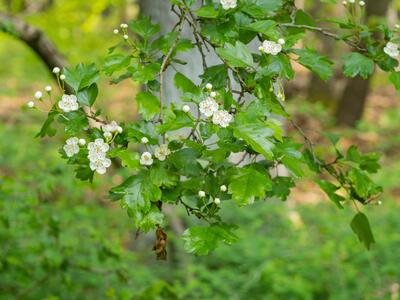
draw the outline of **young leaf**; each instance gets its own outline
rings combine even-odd
[[[86,65],[82,64],[78,64],[75,68],[72,69],[68,68],[64,68],[65,82],[73,88],[77,92],[91,85],[97,81],[99,77],[99,71],[95,65],[95,64]]]
[[[358,212],[354,217],[350,224],[353,231],[358,237],[361,243],[362,242],[369,251],[371,244],[375,243],[375,240],[369,223],[368,219],[364,213]]]
[[[338,187],[332,183],[324,180],[317,180],[316,182],[320,187],[328,196],[330,200],[334,202],[337,206],[338,208],[342,209],[344,208],[341,202],[345,201],[345,198],[335,193],[341,187]]]

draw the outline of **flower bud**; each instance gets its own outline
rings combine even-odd
[[[66,76],[63,74],[60,75],[60,80],[65,80]]]
[[[220,189],[222,192],[226,192],[227,190],[227,189],[226,185],[222,185],[221,184]]]
[[[212,90],[213,86],[211,83],[207,83],[206,85],[206,89],[208,90]]]
[[[81,139],[83,138],[79,139],[78,143],[79,143],[80,146],[84,146],[86,143],[85,139]]]
[[[36,91],[34,95],[35,98],[37,99],[41,99],[42,97],[43,96],[41,91]]]
[[[58,67],[54,67],[52,71],[54,74],[58,74],[60,72],[60,68]]]
[[[206,195],[204,191],[199,191],[198,194],[198,196],[202,198],[206,196],[204,195]]]
[[[213,91],[213,92],[210,93],[210,97],[215,98],[217,95],[217,93]]]
[[[27,104],[28,107],[31,108],[35,107],[35,102],[33,101],[29,101]]]
[[[120,126],[117,127],[117,132],[121,134],[123,132],[123,128]]]
[[[114,29],[113,32],[115,34],[119,34],[119,30],[118,29]]]
[[[130,39],[129,38],[129,36],[125,34],[124,36],[123,34],[123,38],[126,40]]]
[[[365,2],[364,1],[360,1],[359,4],[361,7],[365,6]]]
[[[121,26],[120,27],[125,29],[128,28],[128,25],[124,23],[123,23],[119,25]]]
[[[219,198],[215,198],[214,201],[215,204],[218,205],[222,202],[221,201]]]
[[[104,131],[103,135],[106,139],[110,139],[112,136],[111,132],[107,132],[109,131],[105,132]]]
[[[190,106],[188,105],[183,105],[182,107],[182,111],[186,113],[188,113],[190,110]]]
[[[50,86],[46,86],[45,89],[46,92],[51,92],[52,91],[52,87]]]
[[[141,143],[146,144],[149,142],[148,138],[146,137],[142,137],[141,139]]]
[[[279,38],[281,39],[278,39],[278,43],[281,45],[284,45],[285,44],[285,40],[283,38]]]
[[[259,46],[258,50],[263,53],[264,51],[264,50],[263,46]]]

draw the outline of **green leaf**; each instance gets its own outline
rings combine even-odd
[[[400,93],[400,72],[392,72],[389,77],[390,82],[393,84],[396,89],[397,92]]]
[[[143,65],[139,63],[138,63],[131,67],[127,69],[132,73],[132,78],[139,83],[144,84],[148,84],[149,81],[152,81],[156,79],[156,77],[160,70],[160,66],[162,66],[158,63],[154,63]]]
[[[358,150],[357,146],[352,145],[347,151],[346,160],[356,163],[359,165],[360,169],[364,170],[370,173],[376,173],[380,168],[379,160],[380,156],[378,153],[371,153],[363,154]]]
[[[229,185],[229,191],[232,195],[232,199],[240,206],[248,205],[253,204],[256,198],[260,198],[261,199],[265,197],[267,190],[272,190],[272,183],[270,179],[266,173],[262,173],[255,169],[251,167],[247,167],[245,168],[240,168],[237,172],[232,178]]]
[[[82,105],[87,106],[92,106],[95,102],[98,95],[98,87],[96,83],[94,83],[88,87],[78,92],[77,95],[78,102]]]
[[[172,170],[168,169],[167,164],[163,163],[158,163],[160,164],[153,165],[150,170],[150,178],[152,182],[153,183],[158,186],[172,187],[176,184],[177,184],[179,180],[179,176],[172,171]]]
[[[292,177],[285,177],[277,176],[272,179],[272,187],[271,191],[267,191],[267,197],[276,197],[283,201],[285,201],[289,195],[290,193],[290,189],[295,186],[295,185],[294,181]]]
[[[262,18],[269,16],[275,12],[277,10],[282,7],[284,1],[280,0],[244,0],[243,3],[242,11],[257,19]]]
[[[176,87],[184,93],[197,94],[200,92],[198,87],[188,78],[186,76],[179,72],[177,72],[174,78],[174,83]]]
[[[121,54],[114,54],[110,55],[106,58],[103,66],[105,74],[109,76],[110,76],[115,72],[127,67],[129,65],[131,58],[132,57]]]
[[[155,229],[157,225],[163,226],[162,225],[164,221],[164,214],[160,212],[160,210],[154,205],[153,204],[151,208],[149,211],[143,212],[139,210],[135,210],[131,209],[128,210],[129,216],[133,218],[135,221],[135,226],[145,232],[149,232],[151,230]]]
[[[237,124],[234,128],[234,135],[236,138],[240,138],[246,141],[253,149],[255,151],[263,155],[267,159],[272,159],[273,155],[274,141],[273,143],[274,130],[270,127],[268,122],[258,122],[248,123],[244,122],[243,124]]]
[[[367,57],[359,53],[354,52],[344,57],[345,62],[343,67],[344,75],[352,78],[358,75],[362,77],[363,79],[367,79],[369,76],[373,74],[374,70],[374,61]]]
[[[248,25],[244,27],[244,29],[253,31],[259,33],[261,33],[269,37],[275,37],[275,39],[278,35],[276,31],[276,22],[271,20],[260,20],[262,21],[257,21]]]
[[[39,133],[37,133],[36,137],[43,137],[47,136],[51,137],[55,135],[56,133],[56,129],[52,127],[52,125],[55,119],[55,117],[59,115],[59,114],[57,111],[51,110],[48,114],[46,121],[43,124]]]
[[[73,88],[77,92],[91,85],[97,81],[99,77],[99,71],[95,65],[95,64],[86,65],[82,64],[78,64],[75,68],[72,69],[68,68],[64,68],[65,82]]]
[[[373,188],[375,187],[374,183],[372,181],[365,172],[356,168],[354,168],[349,171],[348,175],[350,179],[354,185],[355,193],[356,191],[357,195],[363,199],[365,199],[369,198],[373,192]]]
[[[156,34],[160,31],[160,25],[151,23],[151,21],[150,17],[144,16],[146,17],[142,17],[138,20],[132,21],[129,24],[129,25],[132,31],[136,33],[140,36],[145,40],[147,40],[151,37]]]
[[[300,57],[297,60],[298,62],[318,75],[322,80],[326,80],[330,78],[333,74],[333,62],[328,59],[327,57],[319,55],[316,51],[309,49],[296,49],[292,51]]]
[[[159,99],[150,92],[141,92],[137,94],[136,98],[138,105],[138,110],[145,120],[151,120],[152,118],[160,113],[160,104]]]
[[[121,159],[122,166],[125,167],[132,169],[137,170],[140,168],[139,157],[139,153],[126,149],[115,148],[108,152],[109,157],[113,158],[117,157]]]
[[[370,225],[368,219],[364,213],[358,212],[354,217],[350,224],[353,231],[358,237],[358,238],[365,246],[369,251],[370,247],[375,241]]]
[[[196,254],[197,255],[207,255],[211,251],[215,250],[221,242],[225,243],[226,245],[230,245],[237,241],[238,237],[232,232],[238,227],[234,225],[230,225],[223,223],[214,223],[207,227],[202,227],[198,226],[189,228],[183,233],[182,237],[185,243],[184,247],[187,252]]]
[[[195,14],[201,18],[208,18],[213,19],[218,17],[219,13],[219,11],[215,9],[213,5],[208,5],[210,6],[203,6],[197,10],[196,9]]]
[[[330,200],[334,202],[337,206],[338,208],[342,209],[344,208],[341,203],[342,202],[346,199],[336,193],[337,190],[341,188],[339,187],[338,187],[332,183],[324,180],[317,180],[316,182],[320,187],[328,196]]]
[[[227,43],[225,48],[217,48],[216,51],[219,56],[224,60],[232,67],[249,67],[253,66],[253,58],[249,50],[246,45],[239,41],[234,45]]]
[[[194,176],[198,176],[202,169],[197,160],[201,156],[200,152],[194,149],[190,148],[187,148],[176,151],[169,156],[169,159],[179,172],[183,175]]]
[[[161,190],[155,185],[151,182],[149,174],[147,171],[143,171],[137,175],[129,177],[125,182],[118,186],[111,189],[110,193],[113,199],[117,200],[122,199],[123,204],[129,208],[135,211],[139,211],[143,213],[149,212],[151,208],[151,203],[157,201],[161,199]]]

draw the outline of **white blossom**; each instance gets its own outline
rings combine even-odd
[[[48,86],[45,87],[45,91],[47,92],[51,92],[52,91],[52,87],[48,85]]]
[[[42,97],[43,96],[41,91],[36,91],[34,95],[35,98],[37,99],[41,99]]]
[[[383,49],[386,54],[393,58],[395,58],[400,55],[399,50],[399,46],[396,44],[392,42],[388,42],[384,48],[385,49]]]
[[[79,105],[77,101],[77,97],[74,95],[63,95],[61,99],[58,103],[58,106],[62,111],[67,112],[75,111],[79,109]]]
[[[222,192],[226,192],[227,190],[227,189],[226,185],[222,185],[221,184],[220,189]]]
[[[58,67],[54,67],[52,71],[54,74],[58,74],[60,72],[60,68]]]
[[[142,153],[140,160],[140,164],[143,165],[145,165],[149,166],[153,164],[153,161],[151,153],[147,152],[143,152],[145,153]]]
[[[198,193],[198,196],[202,198],[206,196],[204,195],[206,195],[204,191],[200,190]]]
[[[233,118],[233,116],[226,111],[224,110],[220,110],[216,112],[215,112],[212,120],[214,124],[219,125],[224,128],[228,127],[231,122],[232,122]]]
[[[78,146],[79,141],[77,137],[73,137],[66,140],[66,143],[63,148],[67,156],[67,157],[71,157],[78,153],[79,153],[79,144]]]
[[[119,131],[118,127],[119,127],[118,123],[116,121],[112,121],[111,123],[104,125],[102,127],[103,132],[115,133]]]
[[[226,10],[236,8],[237,4],[237,0],[220,0],[220,2],[223,8],[224,9]]]
[[[183,105],[182,107],[182,111],[186,113],[188,113],[190,110],[190,106],[188,105]]]
[[[222,202],[221,201],[219,198],[215,198],[214,201],[215,204],[218,205]]]
[[[29,101],[27,104],[28,107],[31,108],[35,107],[35,102],[33,101]]]
[[[207,83],[206,85],[206,89],[208,90],[212,90],[213,86],[211,83]]]
[[[60,75],[60,80],[65,80],[66,76],[63,74]]]
[[[209,97],[207,99],[201,102],[200,101],[199,108],[200,112],[206,116],[207,117],[211,117],[218,109],[218,105],[216,101],[213,98]]]
[[[111,160],[106,157],[106,154],[109,150],[109,144],[105,143],[103,139],[97,139],[93,142],[90,142],[87,147],[89,152],[88,157],[90,161],[90,167],[92,171],[95,171],[100,174],[104,174],[106,173],[106,169],[111,166]],[[80,143],[81,139],[77,142]]]
[[[171,152],[168,148],[168,146],[167,144],[163,144],[155,148],[154,153],[155,157],[161,161],[164,161],[166,158]]]
[[[148,138],[146,137],[142,137],[141,139],[141,143],[146,144],[149,142]]]
[[[263,49],[263,52],[267,54],[276,55],[282,51],[282,46],[280,43],[276,43],[272,41],[265,40],[262,45]]]
[[[90,165],[89,163],[90,168],[92,171],[96,171],[97,173],[102,175],[106,173],[107,168],[111,166],[111,160],[105,157],[96,160],[90,161]]]

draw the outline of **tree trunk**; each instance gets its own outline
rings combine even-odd
[[[362,117],[367,100],[370,84],[371,76],[366,80],[365,81],[358,77],[355,78],[347,79],[343,93],[338,105],[336,116],[338,124],[354,127]],[[368,1],[366,7],[367,18],[371,20],[371,17],[384,17],[390,4],[391,0],[382,0],[380,1]]]

